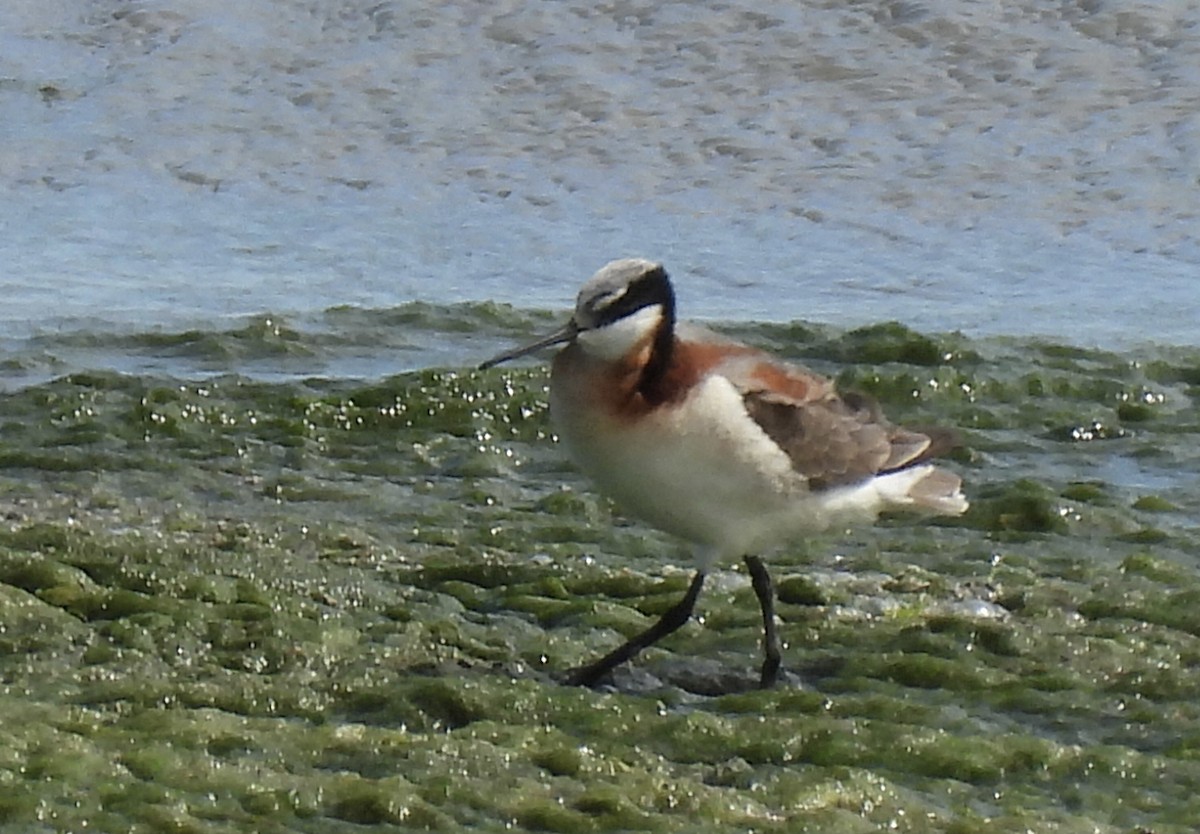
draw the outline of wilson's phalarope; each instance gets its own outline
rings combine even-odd
[[[613,669],[688,621],[707,573],[722,559],[744,557],[763,615],[765,657],[759,682],[765,687],[776,682],[780,661],[771,578],[757,553],[796,534],[876,517],[883,509],[907,509],[947,515],[961,514],[967,507],[959,477],[927,461],[953,445],[951,432],[917,433],[888,424],[875,403],[863,394],[837,393],[831,381],[748,346],[676,322],[674,290],[662,265],[638,258],[611,261],[581,288],[573,316],[563,328],[530,344],[503,353],[480,365],[481,370],[555,344],[567,343],[553,361],[550,394],[551,418],[576,464],[627,512],[694,544],[698,569],[683,599],[644,632],[568,677],[569,684],[591,686]]]

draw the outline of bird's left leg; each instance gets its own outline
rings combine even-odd
[[[781,656],[777,631],[774,602],[775,598],[772,580],[761,559],[756,556],[745,556],[744,560],[752,580],[752,586],[759,602],[762,613],[764,632],[763,644],[764,652],[764,661],[761,669],[760,688],[770,688],[776,683],[781,662]]]

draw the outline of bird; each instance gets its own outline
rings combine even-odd
[[[839,392],[831,379],[700,327],[677,321],[675,291],[663,264],[641,258],[623,258],[606,264],[580,288],[572,317],[555,332],[482,362],[480,371],[556,345],[564,345],[553,358],[549,393],[550,421],[571,459],[622,511],[693,545],[695,572],[684,596],[648,628],[600,658],[570,672],[564,683],[595,688],[616,668],[685,624],[692,616],[706,576],[725,561],[743,559],[763,617],[763,658],[757,685],[767,689],[778,682],[781,660],[774,604],[774,584],[760,554],[795,537],[858,522],[871,522],[883,510],[908,510],[933,515],[959,515],[968,508],[960,476],[930,461],[957,446],[957,435],[949,429],[908,430],[888,423],[876,401],[858,391]]]

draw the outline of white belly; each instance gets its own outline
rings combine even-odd
[[[579,398],[556,392],[564,386],[552,385],[551,414],[566,448],[579,467],[628,513],[725,558],[751,554],[802,532],[819,530],[842,518],[873,518],[880,508],[879,494],[869,483],[817,493],[809,491],[806,480],[794,471],[790,460],[746,414],[740,393],[724,377],[712,376],[703,380],[683,402],[656,410],[635,421],[624,421],[581,403]]]

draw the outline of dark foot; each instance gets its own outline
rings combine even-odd
[[[651,627],[596,661],[571,672],[566,681],[566,685],[592,687],[616,667],[636,656],[640,651],[680,628],[691,616],[705,577],[704,572],[698,572],[694,577],[684,597],[670,609]]]
[[[781,663],[781,654],[779,646],[774,605],[774,592],[772,580],[761,559],[756,556],[746,556],[744,560],[752,579],[752,586],[759,602],[762,613],[764,632],[763,644],[764,658],[760,675],[760,688],[770,688],[776,684]]]

